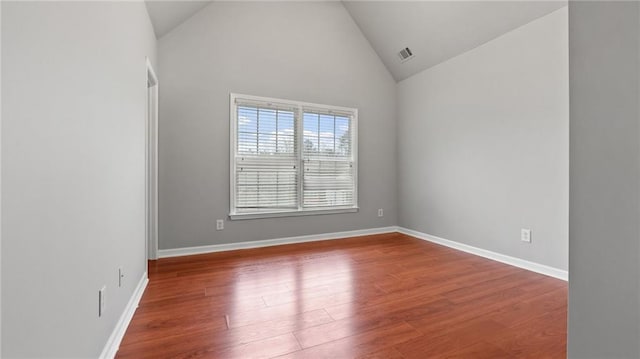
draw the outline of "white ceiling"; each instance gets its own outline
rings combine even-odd
[[[189,18],[211,2],[211,0],[207,1],[177,0],[168,1],[160,0],[146,0],[145,3],[155,32],[156,38],[159,38],[166,34]]]
[[[343,1],[345,6],[381,59],[397,81],[405,79],[421,71],[474,48],[518,27],[567,5],[566,1]],[[408,46],[414,54],[413,58],[403,63],[399,59],[398,52]]]
[[[538,1],[461,1],[457,0],[441,1],[363,1],[342,1],[346,8],[387,68],[398,82],[419,72],[476,47],[518,27],[567,5],[566,0]],[[158,39],[176,27],[210,3],[212,1],[172,0],[146,0],[146,5]],[[415,56],[403,64],[397,55],[399,51],[408,46]]]

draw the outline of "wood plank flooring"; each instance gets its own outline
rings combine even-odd
[[[120,347],[117,358],[385,358],[565,358],[566,351],[567,283],[562,281],[399,234],[380,235],[165,259],[150,262],[150,282]]]

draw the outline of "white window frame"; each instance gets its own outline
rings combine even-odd
[[[358,109],[352,108],[296,101],[274,98],[230,93],[230,208],[229,219],[234,220],[313,215],[348,213],[359,211],[358,201]],[[235,161],[237,146],[237,129],[238,125],[237,110],[237,99],[248,101],[254,101],[258,103],[270,103],[281,104],[294,107],[297,118],[295,135],[297,143],[298,175],[298,210],[284,210],[264,212],[247,212],[237,213],[235,205],[236,185],[236,165]],[[353,160],[354,192],[354,205],[346,206],[324,208],[303,208],[304,167],[303,140],[303,117],[304,109],[349,115],[351,122],[351,149]]]

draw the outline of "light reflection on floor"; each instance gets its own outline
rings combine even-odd
[[[229,308],[228,323],[232,336],[231,342],[248,343],[243,346],[234,346],[228,356],[234,358],[244,358],[248,352],[254,352],[255,348],[249,348],[252,337],[260,335],[260,331],[273,330],[275,335],[280,330],[294,333],[290,336],[284,335],[275,336],[273,345],[294,346],[298,349],[305,345],[305,339],[303,331],[296,333],[295,329],[308,327],[304,321],[334,320],[324,308],[340,305],[342,313],[350,313],[353,309],[355,297],[354,292],[355,286],[352,267],[355,262],[347,255],[337,255],[333,253],[325,258],[308,260],[303,257],[296,257],[296,262],[291,262],[291,257],[282,258],[283,266],[273,266],[273,260],[268,263],[269,270],[261,271],[261,263],[246,262],[251,268],[240,266],[236,269],[233,291],[234,300],[230,301],[234,307]],[[333,333],[345,341],[350,341],[349,336],[353,333],[345,333],[344,325],[339,333]],[[323,334],[332,337],[332,332]],[[353,331],[354,327],[345,327],[349,330]]]

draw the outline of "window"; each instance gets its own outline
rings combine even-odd
[[[328,213],[351,212],[357,211],[357,109],[346,108],[251,96],[230,94],[231,140],[231,204],[230,217],[234,219]]]

